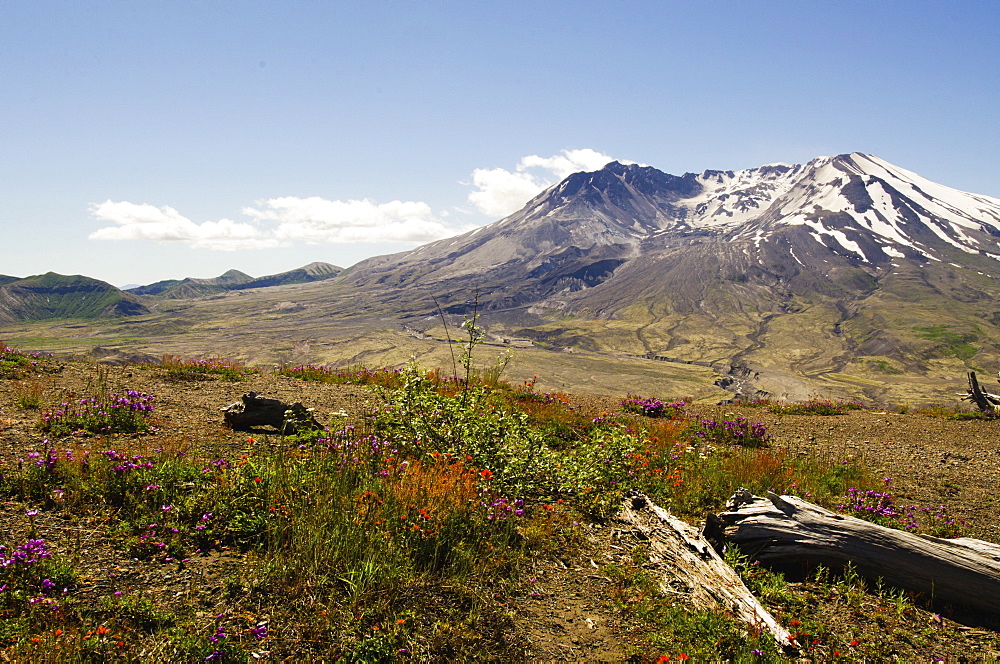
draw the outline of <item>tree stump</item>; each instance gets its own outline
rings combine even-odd
[[[283,434],[293,434],[313,430],[320,430],[324,427],[316,421],[311,411],[299,402],[288,405],[279,400],[262,397],[253,392],[241,396],[241,402],[234,403],[221,409],[226,424],[235,431],[246,431],[259,426],[271,426]]]
[[[893,586],[922,593],[935,600],[1000,615],[1000,545],[972,538],[947,539],[909,533],[830,511],[796,497],[770,494],[764,499],[742,489],[732,497],[725,512],[719,515],[725,525],[725,538],[762,563],[782,565],[808,563],[840,568],[850,562],[861,576],[871,579],[880,579]]]

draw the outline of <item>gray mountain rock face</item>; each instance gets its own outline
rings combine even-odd
[[[485,227],[403,253],[366,260],[344,272],[337,282],[371,291],[382,308],[416,320],[435,318],[438,306],[447,314],[486,313],[488,322],[552,350],[583,350],[708,366],[722,376],[717,384],[741,395],[772,394],[799,399],[818,392],[887,399],[901,375],[940,391],[968,368],[1000,367],[1000,200],[943,186],[871,155],[854,153],[818,158],[800,165],[773,164],[740,171],[717,170],[674,176],[649,167],[614,162],[595,172],[574,174],[535,197],[518,212]]]
[[[478,289],[481,299],[494,310],[542,304],[555,297],[557,306],[575,308],[589,297],[576,293],[617,282],[629,291],[652,277],[663,288],[688,284],[691,274],[737,282],[790,285],[802,274],[809,287],[835,296],[845,290],[870,289],[870,281],[901,262],[1000,260],[1000,199],[961,192],[932,182],[871,155],[856,153],[815,159],[804,165],[769,165],[741,171],[710,171],[673,176],[651,167],[612,162],[599,171],[573,174],[528,202],[520,211],[491,225],[408,252],[365,260],[349,270],[345,278],[356,285],[421,286],[448,292]],[[611,298],[623,302],[633,299],[617,291]],[[689,276],[683,279],[667,278],[679,269]],[[711,264],[713,275],[703,274]]]

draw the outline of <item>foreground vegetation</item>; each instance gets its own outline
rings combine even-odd
[[[358,421],[333,413],[326,429],[283,438],[248,435],[241,449],[216,450],[171,440],[157,421],[154,396],[132,390],[113,393],[98,380],[89,396],[40,409],[39,427],[49,435],[44,445],[0,466],[0,492],[24,522],[24,537],[0,540],[0,646],[6,659],[225,661],[289,657],[356,661],[518,659],[524,648],[507,605],[532,593],[531,560],[578,550],[614,514],[625,490],[638,489],[692,523],[720,508],[737,487],[807,496],[811,501],[895,527],[946,535],[959,534],[962,525],[941,510],[898,505],[888,478],[870,476],[862,460],[795,457],[773,447],[766,426],[744,418],[721,419],[699,416],[690,403],[627,395],[617,412],[587,413],[562,393],[538,393],[533,380],[515,386],[500,381],[501,364],[478,372],[471,363],[476,330],[472,324],[460,378],[412,366],[402,370],[300,366],[282,370],[299,380],[367,385],[378,395],[378,406]],[[730,552],[730,560],[766,604],[801,634],[805,650],[825,659],[881,658],[892,652],[893,630],[916,611],[913,597],[822,568],[807,580],[812,592],[843,597],[846,610],[876,621],[878,633],[846,633],[829,625],[817,604],[792,592],[782,576],[755,566],[742,553]],[[647,627],[622,655],[653,661],[669,657],[762,662],[783,657],[772,644],[751,636],[723,613],[695,612],[658,592],[655,581],[642,572],[642,551],[636,549],[624,564],[606,565],[601,571],[612,583],[607,599]],[[130,559],[182,569],[196,558],[228,551],[240,555],[241,569],[222,580],[228,608],[209,614],[195,606],[159,606],[142,594],[110,589],[95,601],[78,596],[88,581],[79,542],[41,537],[36,519],[54,512],[71,522],[99,522],[114,545]],[[171,357],[162,370],[180,375],[209,373],[237,381],[248,370],[217,359],[202,363]],[[4,347],[3,366],[20,367],[7,378],[25,379],[41,360]]]

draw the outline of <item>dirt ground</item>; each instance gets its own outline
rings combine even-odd
[[[862,409],[837,417],[779,416],[760,409],[699,404],[691,409],[711,417],[743,416],[765,423],[775,438],[774,446],[794,455],[816,455],[837,460],[860,457],[877,473],[889,478],[897,498],[925,505],[943,505],[969,525],[969,536],[1000,543],[1000,526],[996,519],[996,488],[1000,482],[1000,421],[951,421],[922,415]],[[242,449],[248,436],[224,428],[220,410],[250,390],[289,403],[299,401],[315,409],[317,420],[328,422],[330,413],[344,411],[357,422],[379,399],[369,388],[310,383],[268,374],[253,375],[244,381],[171,379],[163,371],[68,362],[58,372],[40,376],[43,403],[53,405],[92,393],[102,383],[112,391],[129,388],[156,395],[157,445],[174,444],[191,448]],[[610,579],[601,572],[602,565],[625,559],[624,548],[612,545],[613,524],[589,526],[590,540],[574,552],[535,560],[529,582],[509,607],[522,637],[527,661],[621,661],[630,644],[641,642],[641,627],[614,609],[609,602]],[[53,541],[74,541],[90,572],[80,596],[97,598],[111,591],[141,588],[157,603],[196,606],[207,614],[225,610],[223,579],[234,575],[243,563],[239,553],[222,550],[196,554],[186,564],[166,563],[156,566],[131,560],[113,546],[96,518],[71,525],[66,515],[41,513],[34,524],[41,535]],[[6,463],[17,459],[27,450],[43,450],[47,442],[37,427],[39,412],[16,405],[17,391],[25,386],[0,379],[0,456]],[[955,650],[993,657],[996,632],[957,624],[952,631]],[[8,503],[0,514],[0,528],[8,541],[26,535],[28,526],[21,507]],[[576,401],[595,411],[616,409],[618,400],[578,397]],[[82,436],[71,443],[82,450],[107,443]],[[257,444],[272,444],[265,435]]]

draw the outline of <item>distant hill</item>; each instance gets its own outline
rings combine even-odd
[[[324,262],[314,262],[300,268],[277,274],[261,277],[248,282],[233,286],[232,290],[240,290],[309,282],[319,281],[337,276],[342,270],[342,268]]]
[[[140,315],[150,312],[139,299],[105,282],[80,275],[67,276],[50,272],[45,274],[22,278],[0,277],[0,323],[28,321],[68,319],[89,319]]]
[[[129,289],[128,292],[137,295],[155,296],[170,299],[186,299],[230,291],[259,288],[317,281],[337,276],[343,269],[324,262],[314,262],[300,268],[277,274],[255,278],[237,270],[230,270],[216,278],[204,279],[188,278],[177,280],[166,280],[147,285]]]
[[[234,286],[252,281],[253,277],[234,269],[226,272],[218,277],[205,279],[191,278],[186,278],[178,280],[166,280],[128,290],[128,292],[137,295],[148,295],[179,299],[196,297],[225,291]]]

